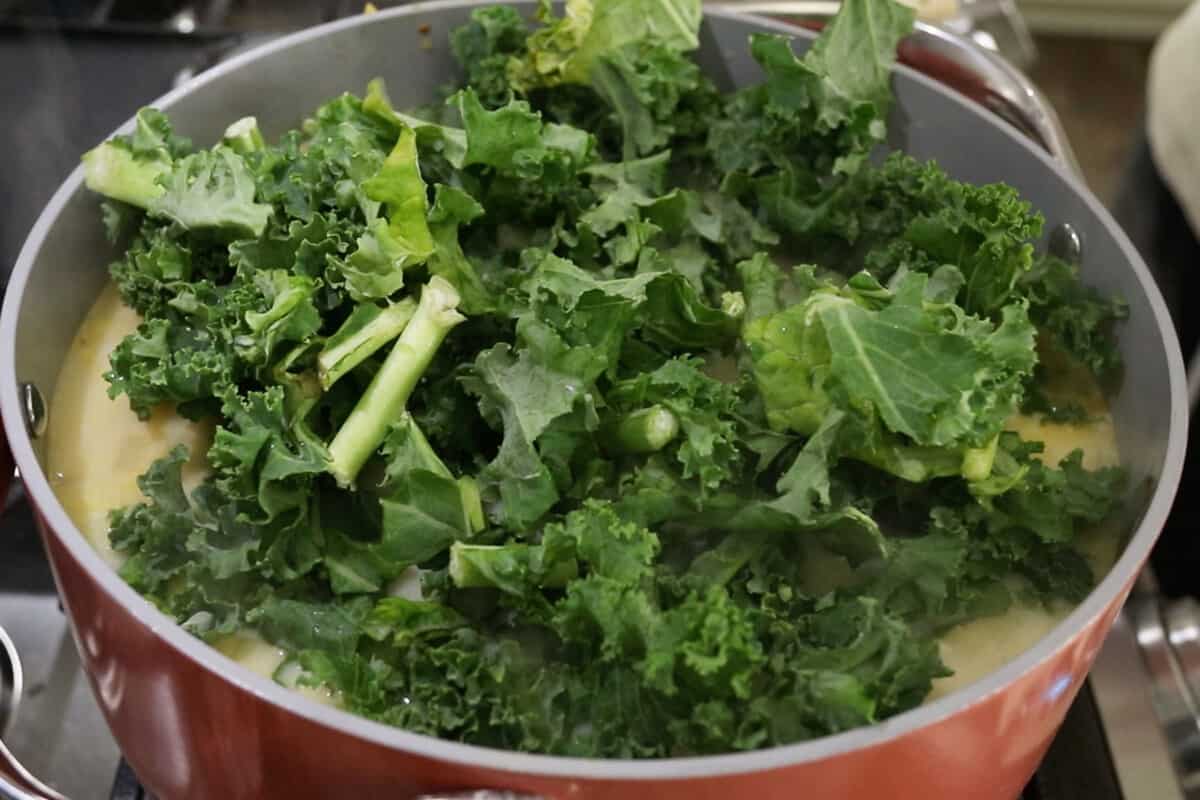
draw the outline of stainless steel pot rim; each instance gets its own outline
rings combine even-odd
[[[1146,265],[1102,205],[1077,179],[1008,125],[926,76],[900,65],[897,71],[940,92],[947,103],[955,103],[1001,127],[1047,169],[1066,182],[1117,235],[1121,253],[1147,295],[1158,331],[1166,348],[1170,378],[1169,440],[1148,507],[1118,562],[1083,603],[1031,649],[978,682],[878,724],[819,739],[753,752],[666,759],[591,759],[529,754],[457,743],[392,727],[314,702],[246,669],[180,628],[125,583],[76,528],[57,499],[36,457],[22,417],[16,361],[16,337],[21,299],[40,248],[58,214],[82,184],[82,169],[77,167],[53,196],[30,232],[13,269],[0,320],[0,413],[16,464],[50,531],[101,587],[166,644],[236,686],[314,723],[386,747],[460,765],[506,773],[615,780],[661,780],[737,774],[770,770],[875,747],[953,715],[997,693],[1053,655],[1076,632],[1098,617],[1136,577],[1168,515],[1181,476],[1187,439],[1188,409],[1184,364],[1165,303]],[[206,85],[267,55],[330,33],[392,17],[416,17],[434,10],[482,5],[478,0],[433,0],[332,22],[271,41],[217,66],[152,103],[165,111],[196,87]],[[751,20],[760,27],[799,36],[809,35],[783,23],[723,9],[705,11],[709,17]],[[132,131],[132,119],[115,132]],[[516,0],[514,4],[532,7],[530,0]]]

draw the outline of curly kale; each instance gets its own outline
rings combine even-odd
[[[102,195],[109,236],[124,247],[110,275],[142,323],[111,352],[110,389],[143,418],[162,405],[215,425],[207,453],[169,452],[141,476],[142,502],[111,512],[111,538],[125,579],[194,634],[210,639],[251,629],[288,653],[280,681],[329,687],[348,709],[408,729],[481,745],[589,757],[663,757],[767,747],[865,726],[918,705],[945,674],[936,638],[955,625],[1021,604],[1079,602],[1097,578],[1077,547],[1081,531],[1110,515],[1123,489],[1120,469],[1085,470],[1080,452],[1055,465],[1005,427],[1021,407],[1059,419],[1072,411],[1044,392],[1049,347],[1105,378],[1120,368],[1112,330],[1125,306],[1082,285],[1074,267],[1034,252],[1042,220],[1010,186],[970,186],[905,155],[869,158],[884,138],[895,46],[912,26],[912,12],[890,0],[851,0],[803,56],[782,36],[755,36],[749,46],[765,80],[723,96],[693,59],[701,13],[698,0],[568,0],[561,18],[545,3],[535,30],[512,8],[477,8],[449,40],[464,80],[442,110],[397,111],[380,81],[320,106],[295,130],[268,142],[252,117],[235,121],[213,147],[192,149],[157,111],[139,113],[135,131],[85,155],[87,185]],[[202,455],[208,472],[196,490],[184,492],[183,464]]]

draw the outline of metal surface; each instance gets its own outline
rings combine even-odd
[[[1083,243],[1079,234],[1069,222],[1062,222],[1053,228],[1050,233],[1047,246],[1049,253],[1071,264],[1081,264],[1083,253]]]
[[[24,686],[23,668],[15,643],[3,626],[0,626],[0,796],[6,795],[13,800],[65,800],[61,794],[38,779],[21,760],[16,757],[5,740],[16,723]],[[19,782],[19,784],[10,781],[6,775]]]
[[[964,0],[960,16],[945,23],[946,27],[961,35],[967,35],[979,43],[982,35],[986,35],[994,45],[993,49],[1023,69],[1028,69],[1037,59],[1037,46],[1014,0]]]
[[[72,33],[53,28],[42,32],[0,27],[0,108],[22,109],[21,124],[0,128],[0,201],[6,213],[0,216],[0,274],[6,277],[31,226],[55,189],[78,162],[80,153],[96,144],[116,126],[136,112],[139,106],[170,88],[170,75],[214,45],[211,38]],[[45,389],[53,383],[38,383]]]
[[[4,556],[0,563],[0,685],[6,664],[19,664],[21,679],[19,711],[11,715],[8,730],[0,721],[0,737],[7,749],[0,755],[9,765],[22,764],[25,772],[38,776],[72,800],[107,800],[114,767],[120,755],[88,685],[68,629],[66,616],[62,613],[31,509],[17,490],[17,499],[0,518],[0,538]],[[0,778],[0,799],[10,789]],[[13,489],[20,489],[20,481],[13,481]]]
[[[250,34],[218,42],[207,48],[190,63],[178,70],[171,79],[171,88],[179,88],[199,74],[221,62],[269,41],[280,35],[275,33],[262,33],[258,34]]]
[[[1134,626],[1124,612],[1117,620],[1091,671],[1090,680],[1094,689],[1094,697],[1108,736],[1109,750],[1123,792],[1128,800],[1185,800],[1170,754],[1169,746],[1152,702],[1148,682],[1144,679],[1145,669]]]
[[[1163,732],[1181,785],[1189,798],[1200,797],[1200,607],[1191,597],[1165,603],[1156,592],[1134,592],[1126,608],[1125,614],[1137,643],[1142,663],[1139,680],[1126,675],[1126,681],[1143,687],[1157,725]]]
[[[23,765],[30,778],[37,776],[51,783],[43,794],[55,792],[75,800],[105,800],[120,752],[106,725],[87,682],[56,595],[44,593],[5,593],[0,585],[0,624],[8,633],[15,652],[19,652],[24,676],[24,689],[17,717],[4,739],[12,763]]]
[[[970,40],[939,28],[928,26],[918,26],[918,40],[921,44],[956,62],[962,67],[981,77],[989,88],[1009,103],[1011,108],[1035,135],[1040,144],[1055,158],[1064,164],[1076,175],[1082,174],[1077,158],[1057,114],[1043,94],[1028,77],[1000,55],[971,44]],[[991,109],[998,113],[1002,109]]]
[[[40,391],[34,384],[26,382],[22,384],[22,409],[25,422],[31,437],[38,438],[44,435],[48,421],[45,401]]]
[[[1186,685],[1194,696],[1200,695],[1200,606],[1193,597],[1185,597],[1171,603],[1166,607],[1164,615],[1166,624],[1167,638],[1179,664]]]

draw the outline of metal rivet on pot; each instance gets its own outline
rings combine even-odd
[[[1077,230],[1069,223],[1064,222],[1056,226],[1050,233],[1048,244],[1049,253],[1071,264],[1077,265],[1081,263],[1083,246],[1082,239]]]
[[[21,386],[22,408],[28,433],[33,439],[44,435],[47,423],[47,414],[45,402],[39,389],[31,383],[23,383]]]

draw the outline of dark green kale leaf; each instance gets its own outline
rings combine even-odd
[[[841,185],[838,176],[852,175],[863,163],[869,150],[884,139],[885,122],[891,101],[889,81],[898,41],[911,30],[914,16],[912,10],[895,2],[849,1],[803,58],[796,57],[786,36],[758,34],[751,38],[751,52],[767,74],[764,83],[735,92],[726,103],[723,115],[711,125],[707,146],[714,163],[727,176],[741,175],[776,224],[800,236],[814,214],[803,207],[820,205],[820,197],[831,191],[825,184]]]
[[[105,376],[109,383],[109,396],[126,395],[131,408],[143,419],[147,419],[153,409],[163,403],[174,403],[181,413],[191,412],[192,416],[199,416],[210,409],[208,403],[222,387],[231,384],[240,372],[231,353],[221,348],[226,342],[215,340],[209,330],[174,324],[162,318],[144,322],[112,351],[110,358],[111,369]]]
[[[429,215],[430,230],[435,246],[429,262],[429,269],[432,274],[440,275],[457,287],[462,296],[462,310],[469,315],[489,313],[497,310],[500,304],[496,291],[488,287],[471,261],[462,250],[459,238],[460,227],[469,224],[484,214],[484,208],[467,193],[456,188],[440,184],[436,188],[434,204]]]
[[[537,88],[567,83],[587,84],[597,61],[630,45],[655,43],[659,47],[678,52],[690,51],[697,47],[701,10],[699,0],[666,0],[660,3],[645,3],[628,0],[576,0],[564,7],[564,17],[555,18],[550,3],[539,5],[538,18],[544,25],[528,37],[524,56],[510,61],[509,78],[513,86],[524,92]]]
[[[184,447],[178,447],[154,463],[138,481],[146,501],[110,513],[110,539],[116,552],[129,555],[120,570],[122,577],[195,634],[208,635],[233,632],[243,621],[244,613],[255,606],[260,589],[249,572],[260,543],[254,526],[238,522],[234,509],[219,493],[208,490],[197,491],[190,502],[182,486],[182,469],[189,457]]]
[[[683,479],[695,478],[702,493],[711,491],[740,476],[741,453],[738,444],[738,433],[733,413],[737,400],[736,388],[704,374],[700,359],[676,358],[667,361],[659,368],[616,383],[605,398],[614,411],[625,413],[655,405],[667,409],[678,422],[681,434],[678,445],[672,449],[681,466]]]
[[[1019,404],[1024,384],[1037,360],[1033,351],[1034,331],[1021,304],[1006,306],[999,326],[965,314],[955,305],[926,299],[931,283],[922,274],[907,274],[892,292],[863,274],[844,287],[812,282],[804,302],[750,323],[744,335],[753,356],[755,375],[771,428],[812,434],[832,410],[841,409],[849,415],[847,454],[911,481],[970,472],[970,479],[985,478],[991,469],[985,453],[979,470],[967,456],[972,449],[987,447]]]
[[[88,188],[113,200],[123,202],[137,208],[148,209],[165,194],[160,181],[171,172],[174,160],[187,157],[192,149],[189,141],[175,135],[166,116],[156,109],[144,108],[136,116],[134,132],[130,135],[115,137],[85,153],[82,159],[85,182]]]
[[[676,49],[661,43],[639,43],[606,53],[596,61],[590,79],[597,92],[613,109],[622,133],[622,156],[627,160],[647,155],[667,146],[677,132],[676,115],[683,97],[701,90],[704,80],[697,65]]]
[[[221,145],[209,151],[202,151],[185,157],[174,164],[171,170],[160,183],[165,192],[152,202],[149,209],[150,213],[168,218],[189,229],[226,229],[236,233],[262,234],[272,213],[272,206],[255,201],[256,186],[254,178],[241,155]]]
[[[1026,395],[1021,411],[1026,414],[1037,415],[1050,422],[1069,425],[1079,425],[1091,421],[1095,418],[1079,403],[1073,400],[1061,399],[1047,391],[1044,385],[1046,379],[1043,368],[1039,365],[1035,370],[1034,377],[1027,389]]]
[[[227,387],[221,412],[229,423],[217,428],[207,459],[214,472],[214,483],[226,496],[251,501],[247,507],[257,509],[247,517],[254,522],[267,523],[288,512],[307,513],[314,477],[325,472],[327,456],[323,444],[294,419],[290,419],[285,404],[283,387],[273,386],[261,392],[250,392],[243,398]]]
[[[1114,325],[1128,317],[1128,305],[1119,298],[1106,297],[1081,282],[1077,269],[1066,262],[1051,255],[1044,255],[1035,262],[1032,270],[1022,277],[1019,289],[1029,298],[1031,319],[1043,334],[1048,335],[1056,345],[1085,366],[1096,376],[1103,379],[1113,376],[1121,367],[1122,359],[1113,334]]]
[[[481,489],[489,515],[494,522],[514,531],[520,531],[535,523],[552,508],[560,496],[549,470],[535,448],[536,441],[555,420],[570,413],[577,403],[592,404],[589,386],[571,362],[569,350],[560,343],[546,349],[525,348],[515,352],[508,344],[500,343],[476,357],[472,373],[461,380],[468,391],[479,398],[480,410],[484,418],[503,431],[503,441],[496,456],[480,475]]]
[[[594,138],[586,131],[552,122],[548,124],[522,100],[514,100],[492,112],[486,109],[472,89],[466,88],[450,101],[459,109],[466,135],[465,167],[482,168],[471,192],[486,210],[533,222],[552,220],[564,205],[569,208],[581,202],[581,170],[594,160]]]
[[[469,22],[453,31],[450,38],[452,53],[466,74],[464,85],[471,86],[476,91],[483,106],[494,109],[504,105],[513,97],[508,75],[508,64],[511,58],[523,56],[528,32],[527,23],[515,9],[505,6],[490,6],[473,10]]]

